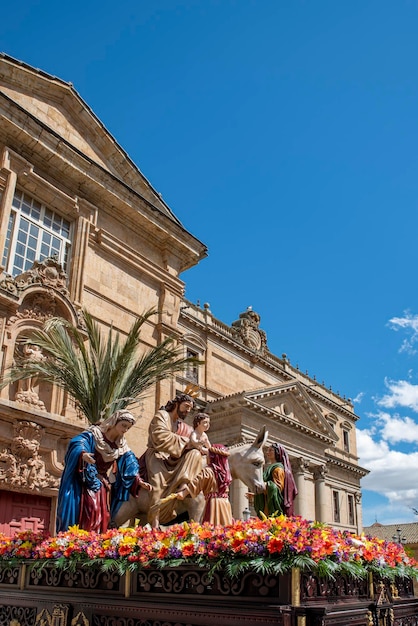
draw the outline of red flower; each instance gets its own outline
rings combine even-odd
[[[283,550],[284,542],[278,537],[271,537],[267,544],[267,548],[268,550],[271,554],[275,553],[279,553]]]
[[[185,556],[192,556],[194,553],[194,544],[192,543],[188,543],[183,546],[182,547],[182,555]]]
[[[159,550],[157,554],[157,558],[160,559],[164,559],[168,554],[169,550],[167,546],[162,546]]]

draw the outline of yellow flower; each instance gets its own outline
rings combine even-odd
[[[74,526],[69,527],[68,532],[80,537],[84,537],[89,535],[89,531],[88,531],[81,529],[80,529],[78,525],[74,525]]]
[[[136,545],[137,541],[135,537],[127,536],[126,536],[122,538],[120,542],[120,545]]]

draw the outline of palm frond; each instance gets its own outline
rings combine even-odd
[[[111,326],[106,337],[99,325],[87,310],[83,310],[85,332],[60,317],[48,320],[42,329],[34,331],[27,339],[28,344],[37,345],[42,351],[46,358],[39,361],[29,361],[17,355],[15,364],[6,375],[0,388],[17,381],[37,377],[39,381],[53,384],[66,391],[74,400],[78,408],[86,417],[90,423],[94,423],[107,416],[116,410],[127,407],[137,402],[146,390],[159,381],[180,371],[189,363],[195,363],[196,359],[184,357],[182,348],[177,346],[172,338],[168,337],[159,344],[141,353],[140,348],[140,333],[143,326],[157,311],[149,309],[135,320],[126,337],[122,340],[120,334]]]

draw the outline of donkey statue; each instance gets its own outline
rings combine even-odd
[[[262,493],[265,489],[265,484],[263,478],[264,456],[263,449],[268,437],[268,432],[263,425],[253,443],[243,443],[234,445],[229,448],[229,462],[232,478],[241,480],[251,493]],[[120,527],[130,520],[138,519],[140,524],[146,524],[149,505],[149,492],[141,488],[138,497],[130,496],[128,501],[122,504],[112,521],[113,526]],[[199,494],[196,498],[187,498],[176,503],[176,511],[179,516],[186,513],[189,519],[199,522],[202,517],[205,504],[203,494]]]

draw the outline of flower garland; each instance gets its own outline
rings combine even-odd
[[[172,567],[190,563],[213,570],[222,569],[231,577],[251,568],[259,572],[281,574],[295,567],[314,572],[321,576],[335,576],[338,572],[362,579],[370,571],[382,578],[418,577],[418,562],[407,555],[403,547],[399,544],[335,529],[322,523],[309,521],[299,517],[280,516],[263,519],[253,518],[247,521],[238,520],[228,526],[214,526],[208,523],[183,522],[161,531],[144,527],[111,529],[102,534],[84,531],[75,526],[53,537],[29,531],[20,532],[11,537],[0,534],[0,566],[29,559],[38,565],[52,564],[59,567],[98,566],[103,569],[116,569],[119,573],[144,567]]]

